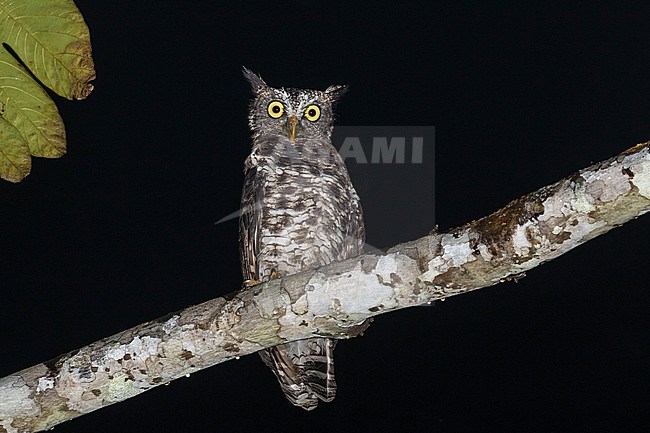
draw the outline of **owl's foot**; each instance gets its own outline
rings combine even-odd
[[[242,284],[242,288],[249,288],[263,283],[263,281],[261,281],[254,279],[243,280],[245,281]],[[281,275],[274,270],[272,270],[270,277],[269,275],[269,280],[277,279],[281,278]]]

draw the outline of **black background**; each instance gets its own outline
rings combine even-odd
[[[368,218],[368,243],[384,247],[425,234],[438,222],[442,231],[487,214],[515,198],[650,138],[650,59],[647,2],[538,3],[402,2],[389,5],[301,0],[226,5],[194,1],[77,1],[91,30],[97,72],[96,89],[86,101],[73,103],[55,97],[67,127],[69,153],[60,160],[35,159],[32,174],[21,184],[0,183],[0,306],[0,377],[138,324],[234,290],[240,283],[236,220],[215,226],[214,222],[237,209],[243,180],[242,165],[250,147],[246,118],[249,90],[239,71],[242,64],[260,73],[271,85],[322,88],[336,82],[352,86],[338,110],[341,125],[436,125],[436,170],[419,181],[382,182],[384,200],[363,200],[374,184],[350,166]],[[56,427],[56,431],[278,431],[429,430],[444,432],[491,431],[649,431],[650,367],[648,260],[649,217],[641,217],[532,272],[521,281],[478,291],[429,306],[379,316],[365,336],[337,346],[338,397],[309,414],[287,404],[272,374],[255,355],[226,363]],[[424,183],[436,182],[436,220],[417,192]],[[406,217],[406,224],[385,216],[387,210]]]

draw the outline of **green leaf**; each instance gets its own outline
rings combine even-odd
[[[30,153],[35,156],[57,158],[65,154],[66,150],[65,132],[64,125],[54,102],[45,91],[28,73],[21,64],[12,57],[4,48],[0,48],[0,102],[4,110],[3,118],[12,124],[20,133],[29,146]]]
[[[4,43],[10,46],[36,77],[46,86],[61,96],[68,98],[84,99],[92,91],[93,85],[88,83],[96,77],[91,52],[89,31],[79,11],[72,0],[0,0],[0,37]]]
[[[61,96],[70,99],[82,99],[88,96],[94,87],[90,82],[95,76],[91,50],[89,31],[79,11],[71,0],[0,0],[0,60],[0,137],[0,177],[15,182],[19,181],[30,173],[31,161],[29,155],[50,158],[58,158],[66,153],[66,137],[64,125],[55,104],[42,86],[46,86]]]
[[[31,159],[27,144],[17,129],[4,119],[0,118],[0,177],[11,182],[19,182],[29,174],[31,169]]]

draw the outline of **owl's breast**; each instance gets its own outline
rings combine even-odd
[[[292,274],[345,258],[345,246],[351,209],[356,198],[344,165],[338,156],[306,158],[309,152],[301,151],[294,156],[279,152],[271,153],[258,152],[255,158],[261,201],[259,228],[260,242],[258,260],[258,274],[262,280],[267,279],[274,270],[281,275]]]

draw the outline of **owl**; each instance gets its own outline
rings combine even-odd
[[[345,86],[333,85],[323,91],[292,88],[271,88],[256,74],[243,67],[244,75],[251,85],[254,96],[249,112],[249,123],[252,133],[252,150],[245,162],[245,178],[241,202],[240,233],[240,256],[244,280],[255,283],[300,272],[360,254],[364,245],[365,233],[361,205],[343,161],[331,142],[334,114],[332,109],[345,90]],[[260,352],[261,358],[275,374],[285,395],[292,404],[307,410],[315,409],[319,400],[330,402],[336,395],[333,355],[336,339],[314,338],[279,345]]]

